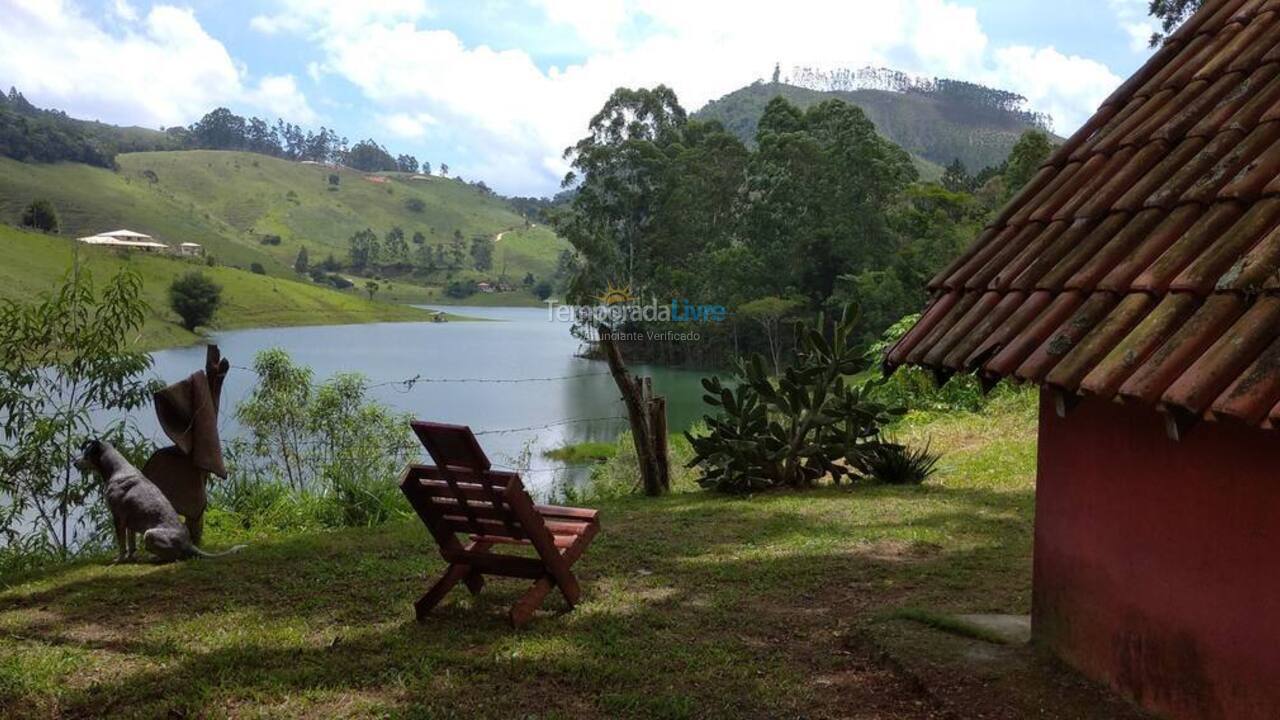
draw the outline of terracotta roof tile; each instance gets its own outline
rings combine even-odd
[[[991,378],[1011,377],[1076,392],[1148,403],[1192,416],[1230,419],[1267,427],[1280,426],[1280,0],[1209,0],[1056,152],[963,255],[928,283],[934,296],[917,325],[887,354],[886,367],[917,363],[942,373],[973,370]]]

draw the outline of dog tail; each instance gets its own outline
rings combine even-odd
[[[216,558],[236,553],[249,547],[245,544],[238,545],[224,551],[216,553],[209,553],[191,543],[189,551],[192,557],[198,556],[205,558]]]

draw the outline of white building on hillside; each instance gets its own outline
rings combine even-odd
[[[169,250],[169,246],[163,243],[156,242],[152,237],[138,232],[123,229],[96,235],[78,238],[79,242],[89,245],[135,250],[146,252],[163,252]]]

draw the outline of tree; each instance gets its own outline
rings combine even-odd
[[[421,164],[421,174],[430,176],[432,171],[432,166],[428,161],[424,160]]]
[[[128,456],[141,443],[126,421],[107,422],[107,418],[120,417],[149,403],[155,389],[145,376],[152,363],[149,355],[131,345],[147,318],[141,276],[129,270],[118,274],[97,294],[90,272],[73,270],[54,291],[31,302],[0,301],[0,493],[6,498],[0,505],[0,534],[8,547],[45,548],[65,559],[93,537],[93,522],[106,519],[92,511],[100,507],[101,481],[75,470],[73,462],[82,441],[93,436],[108,439]]]
[[[169,287],[170,308],[182,319],[183,326],[190,331],[194,331],[198,326],[207,325],[212,319],[222,300],[221,294],[222,288],[200,271],[192,271],[174,280]]]
[[[480,235],[473,237],[470,249],[470,254],[472,258],[475,269],[479,271],[486,271],[492,268],[493,262],[494,240],[486,235]]]
[[[397,169],[402,172],[409,173],[416,173],[419,167],[419,163],[414,156],[407,154],[401,154],[396,159]]]
[[[421,199],[417,197],[410,197],[406,199],[405,204],[406,209],[415,213],[422,213],[425,209],[425,202]]]
[[[307,248],[303,245],[297,254],[294,265],[295,272],[299,274],[307,274],[309,267],[309,261]]]
[[[412,242],[414,245],[421,246],[426,243],[426,236],[420,231],[415,231],[412,236]]]
[[[403,229],[398,226],[395,226],[385,234],[383,247],[387,260],[394,262],[398,262],[406,260],[408,256],[408,247],[405,241],[405,235]]]
[[[398,169],[397,163],[387,150],[372,139],[367,139],[359,142],[352,146],[346,155],[346,163],[354,168],[365,172],[394,171]]]
[[[550,297],[553,291],[553,287],[549,281],[544,280],[539,282],[534,286],[533,291],[534,295],[541,301],[544,301]]]
[[[1053,151],[1053,146],[1047,134],[1036,130],[1027,130],[1011,150],[1004,175],[1006,196],[1012,197],[1033,178]]]
[[[379,283],[373,280],[369,280],[365,282],[364,287],[371,301],[380,288]]]
[[[1154,47],[1161,43],[1169,34],[1186,20],[1202,6],[1204,0],[1149,0],[1149,12],[1151,16],[1159,20],[1161,26],[1160,31],[1153,33],[1149,44]]]
[[[447,177],[449,173],[449,165],[446,163],[440,163],[440,175]]]
[[[449,250],[450,268],[455,270],[462,268],[466,253],[466,244],[464,239],[460,230],[455,230],[450,243]]]
[[[255,274],[261,275],[265,275],[266,271],[263,265],[259,262],[252,262],[250,266],[250,271]]]
[[[805,307],[803,299],[768,296],[740,305],[739,314],[746,318],[754,320],[760,324],[766,334],[774,373],[780,375],[782,371],[781,360],[782,341],[780,327],[783,320],[793,316]]]
[[[946,169],[941,179],[941,186],[952,192],[972,192],[975,188],[975,181],[959,158],[956,158]]]
[[[377,235],[370,229],[366,228],[353,234],[349,239],[349,255],[352,267],[361,272],[367,267],[378,262],[381,250]]]
[[[331,188],[335,189],[339,186],[340,182],[340,176],[335,173],[330,173],[328,176],[328,183]]]
[[[31,228],[48,233],[59,233],[60,223],[58,215],[52,203],[46,199],[35,199],[23,209],[21,220],[22,226]]]
[[[245,149],[248,145],[248,126],[244,118],[236,115],[223,106],[208,113],[190,127],[192,143],[197,147],[209,149]]]

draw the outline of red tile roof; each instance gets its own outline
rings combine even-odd
[[[1255,425],[1280,426],[1280,0],[1207,0],[1202,8],[1059,149],[965,253],[928,284],[933,296],[918,323],[889,352],[885,366],[921,365],[943,374],[974,371],[989,380],[1012,377],[1063,391],[1152,404],[1188,417],[1231,418]]]

